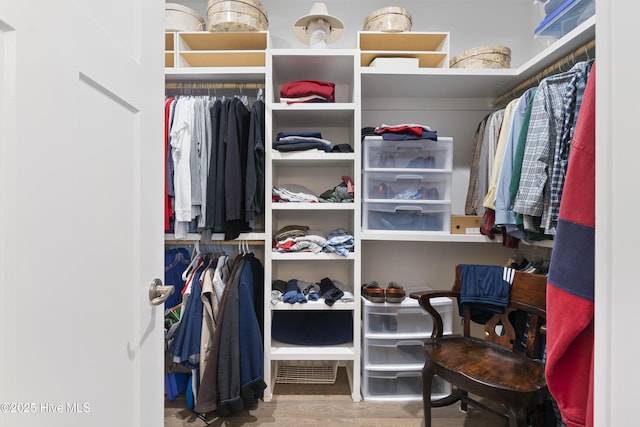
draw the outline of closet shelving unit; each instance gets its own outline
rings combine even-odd
[[[294,184],[303,185],[318,195],[337,186],[345,175],[353,180],[356,190],[354,203],[341,203],[267,202],[265,223],[267,236],[274,236],[279,229],[287,225],[302,225],[327,233],[337,228],[343,228],[354,236],[357,243],[360,223],[359,181],[360,157],[359,81],[356,76],[358,55],[355,49],[302,50],[298,49],[271,49],[267,56],[267,85],[266,96],[267,174],[265,187],[270,191],[275,185]],[[265,302],[265,379],[268,385],[264,400],[271,399],[280,368],[298,365],[324,363],[335,366],[344,366],[348,376],[354,401],[360,401],[360,249],[356,243],[354,251],[346,256],[329,253],[292,252],[282,253],[266,251],[265,272],[269,286],[274,279],[284,280],[297,279],[318,282],[325,277],[340,281],[354,296],[354,302],[337,302],[330,307],[322,300],[299,304]],[[346,311],[352,312],[353,324],[344,326],[353,329],[353,342],[336,345],[300,346],[280,342],[272,338],[271,319],[275,312],[292,310],[321,311],[329,312]],[[300,152],[281,152],[271,149],[270,143],[280,131],[320,131],[323,139],[331,141],[333,145],[346,142],[354,148],[354,153],[323,152],[316,150]],[[324,103],[289,104],[280,102],[280,90],[283,84],[295,80],[321,80],[335,83],[335,103]],[[313,383],[315,378],[309,377],[309,382]],[[307,325],[312,328],[320,325]]]
[[[264,64],[249,61],[246,65],[218,61],[220,55],[236,55],[240,49],[219,48],[212,50],[201,46],[190,39],[216,37],[208,33],[200,35],[166,33],[166,83],[187,88],[192,84],[205,84],[224,89],[236,85],[264,85],[266,108],[266,160],[264,229],[241,235],[240,239],[264,243],[265,286],[270,288],[272,279],[297,277],[317,280],[332,275],[352,288],[356,302],[330,307],[321,302],[308,303],[303,307],[281,303],[274,306],[265,298],[265,379],[268,385],[264,400],[271,400],[278,364],[293,361],[336,361],[347,367],[353,400],[360,401],[361,367],[361,318],[360,285],[376,279],[384,286],[388,280],[399,280],[407,291],[425,287],[446,286],[454,264],[458,262],[502,262],[511,252],[485,236],[421,232],[402,235],[381,230],[362,232],[362,174],[360,136],[361,127],[393,122],[423,122],[425,117],[432,124],[446,123],[438,134],[454,137],[454,147],[452,181],[452,214],[462,214],[468,179],[468,158],[475,126],[483,115],[506,103],[509,97],[519,95],[510,91],[523,82],[537,77],[540,72],[595,39],[595,17],[592,17],[518,67],[509,69],[451,69],[438,62],[412,70],[377,69],[366,64],[377,48],[362,46],[358,49],[272,49],[267,33],[260,45],[247,48],[252,59],[259,50],[264,57]],[[345,345],[309,347],[284,344],[271,339],[271,317],[274,312],[300,309],[314,311],[348,310],[353,312],[354,341]],[[285,224],[305,224],[329,230],[340,225],[354,234],[355,252],[346,257],[330,254],[282,254],[271,251],[271,238]],[[318,193],[336,185],[342,174],[350,175],[355,185],[356,196],[353,204],[336,204],[272,203],[269,194],[274,184],[290,182],[302,183]],[[288,130],[321,130],[325,138],[337,143],[348,142],[354,147],[354,153],[282,153],[272,150],[270,145],[277,132]],[[331,104],[286,105],[279,102],[279,87],[287,81],[309,78],[336,82],[337,103]],[[186,241],[198,241],[201,235],[189,234]],[[167,244],[177,243],[171,235],[166,235]],[[213,235],[212,240],[222,240],[222,236]],[[417,53],[407,46],[405,53]],[[402,270],[402,277],[392,276]]]
[[[266,52],[270,42],[268,32],[223,33],[197,32],[165,32],[165,81],[167,89],[185,93],[195,93],[215,95],[227,95],[240,92],[251,96],[256,93],[257,88],[264,88],[266,75]],[[258,218],[255,231],[241,234],[237,240],[250,241],[253,247],[265,245],[264,218]],[[199,233],[189,233],[184,240],[176,240],[172,233],[165,236],[165,244],[172,245],[200,241],[202,237]],[[224,242],[224,233],[214,233],[210,240],[219,243]]]
[[[370,67],[372,62],[375,58],[418,58],[418,68],[448,68],[450,52],[450,36],[448,32],[405,32],[397,33],[362,31],[358,35],[358,48],[360,52],[360,66],[365,67]]]
[[[361,79],[362,107],[362,121],[364,126],[388,122],[407,123],[407,111],[415,104],[416,109],[435,115],[456,114],[460,111],[476,108],[480,111],[492,111],[520,94],[511,92],[518,84],[537,76],[543,70],[595,38],[595,17],[591,17],[519,67],[507,69],[453,69],[441,67],[422,67],[410,70],[403,69],[387,70],[363,65],[368,61],[367,52],[361,52],[362,66],[358,69]],[[484,235],[463,235],[428,233],[416,233],[412,235],[398,237],[396,233],[380,231],[361,233],[362,240],[395,240],[470,243],[492,242]],[[454,135],[456,148],[454,158],[454,213],[462,215],[469,171],[455,171],[457,162],[470,153],[472,133],[468,133],[459,138]],[[385,46],[397,46],[399,55],[404,53],[400,42],[402,35],[389,33],[380,35],[360,32],[360,45],[368,46],[368,50],[372,50],[367,39],[372,36],[390,38],[389,42],[376,41]],[[415,122],[420,123],[420,117],[411,117]]]

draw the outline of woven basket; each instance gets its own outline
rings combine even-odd
[[[401,7],[383,7],[372,12],[365,18],[363,29],[365,31],[400,32],[410,31],[412,27],[412,17],[408,10]]]
[[[268,20],[266,11],[259,1],[255,0],[208,0],[207,29],[212,32],[237,31],[264,31],[268,29]]]
[[[203,31],[205,26],[205,22],[201,15],[196,11],[180,4],[172,3],[166,3],[165,8],[165,31],[170,32],[190,32]]]
[[[509,47],[498,45],[494,45],[492,46],[488,46],[478,47],[464,51],[461,55],[451,58],[449,64],[450,68],[491,68],[495,69],[502,68],[510,68],[511,51]]]

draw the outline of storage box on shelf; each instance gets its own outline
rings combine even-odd
[[[376,199],[392,199],[397,201],[410,200],[423,200],[436,201],[451,200],[451,173],[425,172],[404,172],[400,173],[396,172],[369,172],[364,175],[364,195],[367,200]]]
[[[407,298],[401,303],[374,303],[362,297],[363,334],[362,341],[362,392],[365,400],[394,400],[401,401],[422,399],[421,371],[425,361],[422,348],[423,342],[432,334],[433,324],[431,316],[419,306],[417,300]],[[451,298],[442,298],[432,299],[433,305],[442,316],[444,333],[449,335],[452,331],[453,306]],[[451,391],[450,384],[436,378],[432,387],[432,398],[439,398],[448,395]]]
[[[482,223],[483,217],[475,215],[452,215],[451,220],[451,234],[480,234],[480,228]]]
[[[421,370],[407,371],[386,371],[367,369],[365,368],[363,380],[363,396],[365,401],[413,401],[422,399],[422,391]],[[444,397],[450,394],[451,390],[450,384],[435,376],[432,385],[432,398],[436,399]]]
[[[363,231],[398,231],[449,232],[450,228],[453,143],[452,138],[442,137],[435,141],[426,139],[420,140],[391,141],[385,140],[380,136],[367,136],[364,141],[363,170]]]
[[[364,141],[364,162],[363,166],[365,170],[376,170],[385,171],[403,169],[411,171],[418,171],[423,170],[431,172],[451,172],[453,163],[453,139],[449,137],[438,137],[437,141],[425,139],[419,140],[391,141],[383,140],[382,136],[367,136]]]
[[[378,32],[360,31],[358,35],[358,47],[360,51],[360,66],[370,68],[375,59],[384,58],[417,58],[416,68],[449,68],[449,32],[443,32]],[[375,67],[380,67],[385,70],[390,70],[394,65],[394,61],[382,61],[382,63],[376,62]],[[395,71],[408,72],[406,68],[396,69]]]
[[[534,31],[535,37],[548,36],[554,39],[559,39],[567,34],[579,25],[595,15],[595,0],[566,0],[558,5],[558,7],[553,10],[548,11],[545,18]]]

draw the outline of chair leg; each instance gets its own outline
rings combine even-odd
[[[522,408],[515,408],[509,407],[507,408],[509,415],[509,427],[527,427],[527,411]]]
[[[431,391],[433,378],[434,374],[428,368],[426,364],[422,371],[422,376],[423,410],[425,425],[425,427],[431,427]]]
[[[460,401],[460,410],[465,413],[468,412],[468,405],[465,399],[466,398],[468,397],[468,393],[465,391],[461,391],[462,397]]]
[[[545,406],[546,405],[542,404],[536,406],[534,414],[534,425],[537,427],[545,427]]]

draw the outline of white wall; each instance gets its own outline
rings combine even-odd
[[[499,44],[509,46],[512,50],[512,66],[517,67],[543,48],[543,41],[533,39],[534,30],[544,17],[543,11],[530,0],[398,0],[391,3],[384,0],[325,0],[329,13],[341,19],[345,25],[344,34],[329,48],[357,48],[357,31],[362,30],[365,19],[371,12],[381,7],[398,6],[406,9],[412,14],[412,31],[426,31],[451,32],[451,55],[454,56],[469,48],[486,45]],[[295,21],[308,13],[314,0],[262,0],[261,3],[268,13],[269,29],[273,48],[303,48],[306,47],[293,36],[292,28]],[[172,0],[197,10],[206,20],[207,0]]]

